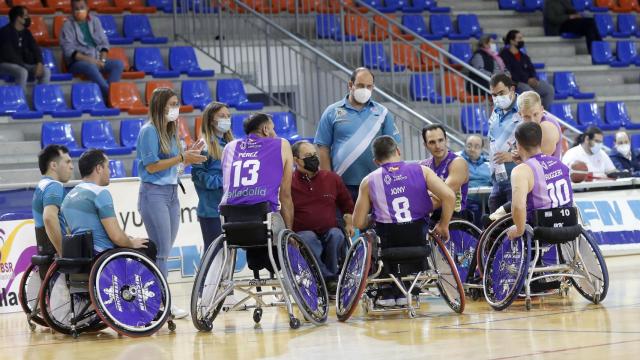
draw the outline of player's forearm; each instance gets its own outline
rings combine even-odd
[[[62,255],[62,233],[59,221],[57,217],[46,217],[42,220],[44,220],[45,230],[48,237],[54,247],[59,255]]]
[[[450,222],[455,208],[455,194],[452,192],[446,195],[441,201],[442,210],[441,213],[440,223],[447,224]]]
[[[511,207],[513,221],[519,233],[524,233],[525,229],[526,219],[526,209],[525,205],[512,203]]]

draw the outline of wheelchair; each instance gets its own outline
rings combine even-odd
[[[481,230],[468,220],[455,218],[450,221],[449,229],[450,239],[445,245],[454,262],[463,285],[466,294],[470,296],[474,301],[482,296],[482,285],[481,276],[477,269],[477,260],[476,253],[481,235]]]
[[[175,330],[175,325],[171,319],[170,305],[171,297],[167,282],[153,261],[141,253],[132,249],[118,248],[107,251],[96,257],[94,256],[92,232],[85,232],[64,237],[62,245],[62,257],[56,258],[49,268],[42,282],[38,298],[42,319],[52,330],[78,338],[80,333],[98,331],[109,327],[120,334],[132,337],[148,336],[156,332],[168,321],[170,331]]]
[[[374,315],[397,312],[407,312],[410,318],[414,318],[420,305],[420,295],[430,295],[429,288],[437,287],[441,296],[452,310],[458,313],[464,312],[465,302],[464,289],[454,262],[442,241],[429,232],[425,239],[426,224],[423,220],[405,223],[391,224],[382,224],[386,229],[384,239],[377,235],[375,230],[368,230],[365,234],[354,241],[348,253],[339,277],[336,298],[336,311],[338,320],[344,322],[353,314],[362,297],[361,305],[365,313]],[[378,307],[375,302],[381,295],[382,288],[394,285],[407,299],[407,306],[385,307]],[[418,295],[415,307],[413,303],[413,295]]]
[[[285,306],[288,312],[290,329],[298,329],[302,322],[293,314],[293,302],[306,319],[317,326],[326,322],[328,314],[328,293],[318,265],[312,253],[294,232],[286,229],[275,235],[272,229],[272,214],[268,202],[262,202],[254,205],[224,205],[220,207],[223,233],[210,245],[203,257],[193,287],[191,301],[191,311],[193,324],[199,331],[211,331],[213,321],[221,311],[246,310],[253,308],[253,319],[256,324],[260,323],[264,307]],[[253,279],[233,279],[237,249],[246,249],[248,268],[253,271]],[[245,296],[231,307],[223,307],[225,298],[232,293],[240,293]],[[260,278],[260,270],[267,270],[270,275],[268,279]],[[247,304],[252,299],[256,304]]]
[[[506,235],[508,227],[497,235],[489,251],[484,268],[483,284],[486,301],[496,310],[502,310],[510,306],[521,293],[524,286],[525,308],[531,310],[531,296],[543,296],[555,293],[547,290],[558,290],[562,295],[567,295],[570,283],[585,299],[597,304],[604,300],[607,294],[609,283],[607,267],[603,257],[593,237],[581,226],[577,209],[573,207],[538,210],[531,212],[524,236],[510,241]]]

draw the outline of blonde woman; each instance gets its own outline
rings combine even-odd
[[[204,242],[204,249],[205,253],[209,246],[221,233],[220,215],[218,209],[223,193],[223,183],[221,157],[224,146],[234,139],[231,130],[231,114],[227,105],[219,102],[211,102],[205,109],[202,116],[201,134],[206,147],[201,154],[207,157],[206,161],[192,167],[192,179],[199,197],[197,212]]]
[[[196,144],[196,148],[183,151],[180,146],[177,122],[180,104],[176,93],[170,88],[158,88],[153,92],[150,104],[150,120],[141,128],[137,141],[138,172],[141,179],[138,206],[148,237],[157,247],[157,264],[164,276],[168,277],[167,260],[177,235],[180,218],[180,210],[178,198],[178,164],[190,165],[203,162],[206,158],[200,154],[201,144]],[[189,314],[185,311],[172,306],[172,313],[177,318],[184,317]]]

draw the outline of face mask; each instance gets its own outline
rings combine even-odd
[[[312,155],[314,156],[307,157],[303,159],[304,165],[304,169],[314,173],[318,171],[320,162],[319,157],[316,155]]]
[[[595,154],[599,153],[602,148],[603,144],[601,143],[594,143],[594,144],[591,148],[592,153]]]
[[[493,43],[489,45],[491,46],[490,47],[491,51],[496,52],[498,52],[498,49],[497,44]]]
[[[25,28],[29,28],[31,24],[31,19],[32,18],[28,17],[24,19],[24,23],[23,25]]]
[[[629,154],[631,149],[630,144],[620,144],[622,145],[617,145],[616,148],[619,153],[626,156]]]
[[[177,120],[179,116],[179,107],[171,107],[168,112],[167,115],[167,119],[169,122],[173,122]]]
[[[365,104],[370,98],[372,93],[371,90],[364,88],[358,88],[353,91],[353,95],[355,100],[359,103],[361,104]]]
[[[511,99],[509,95],[502,95],[500,96],[493,96],[493,101],[495,106],[503,110],[508,108],[511,104]]]
[[[524,41],[521,41],[517,42],[516,46],[518,49],[522,49],[525,45],[525,42]]]
[[[217,128],[220,132],[225,133],[230,130],[231,124],[231,119],[229,118],[219,118],[217,122]]]

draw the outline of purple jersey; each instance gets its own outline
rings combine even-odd
[[[557,143],[554,151],[552,155],[551,156],[558,158],[556,159],[561,159],[562,157],[562,131],[559,123],[559,119],[552,114],[549,113],[545,111],[541,120],[541,123],[546,121],[550,122],[555,125],[558,131],[558,133],[560,137]]]
[[[266,201],[270,203],[272,211],[279,211],[280,207],[279,198],[279,190],[283,175],[283,160],[281,154],[282,139],[278,138],[270,138],[258,137],[251,134],[247,138],[233,141],[225,146],[222,157],[223,186],[224,194],[220,205],[228,204],[233,205],[254,204]]]
[[[434,157],[421,161],[420,164],[429,168],[434,171],[437,176],[445,182],[449,176],[449,167],[453,161],[459,156],[449,150],[447,156],[442,160],[438,166],[435,165],[435,161]],[[466,209],[467,196],[468,190],[468,181],[461,185],[460,191],[456,192],[456,200],[454,210],[455,212],[459,212]]]
[[[554,157],[540,153],[528,159],[525,163],[532,169],[534,176],[534,183],[533,188],[527,196],[527,211],[552,208],[568,207],[573,205],[573,194],[569,172],[569,168],[558,159]]]
[[[370,174],[368,179],[369,194],[373,209],[373,214],[376,222],[385,223],[403,223],[418,220],[427,219],[432,210],[432,203],[427,190],[427,186],[421,165],[414,163],[396,162],[385,164]]]

